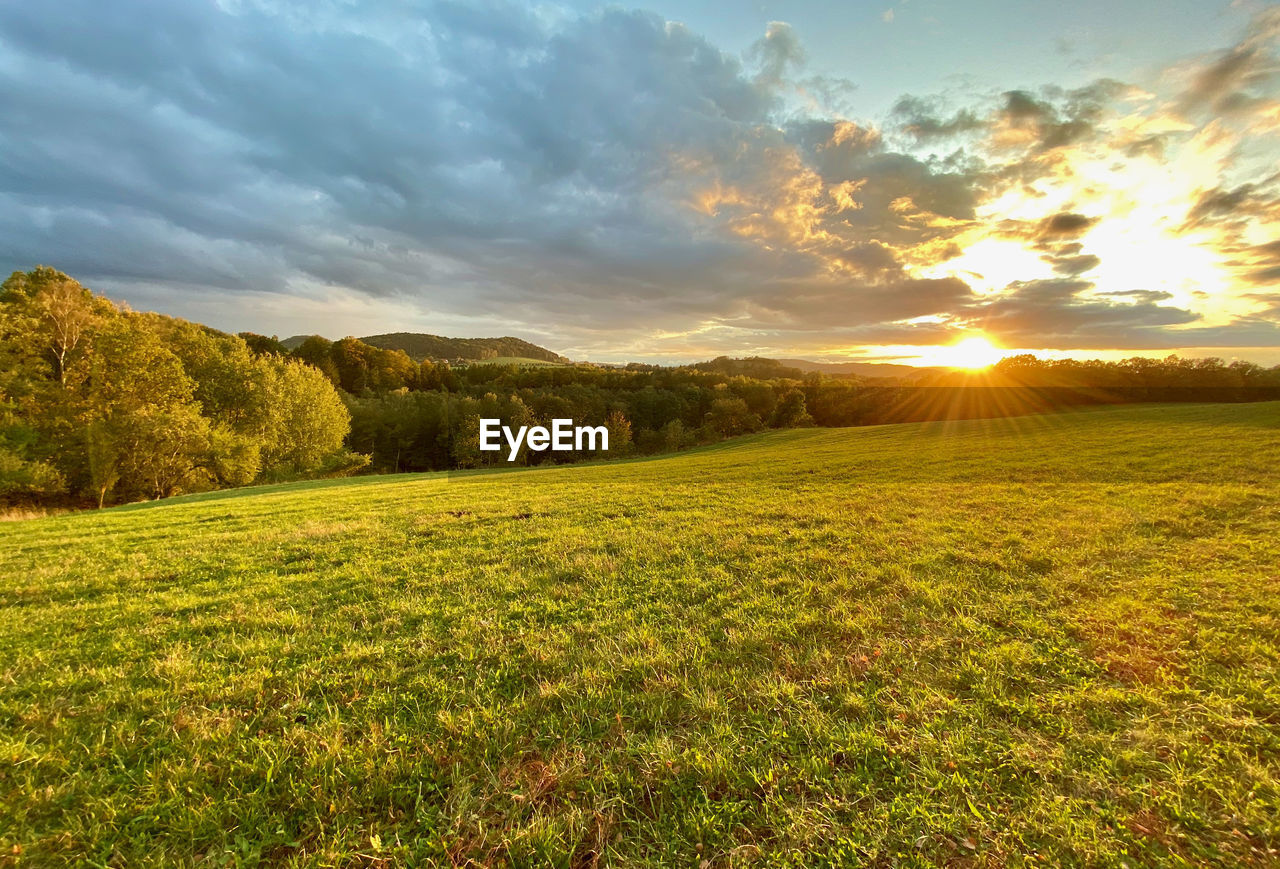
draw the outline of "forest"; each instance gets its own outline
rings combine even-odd
[[[52,267],[13,274],[0,285],[0,497],[11,503],[63,501],[108,504],[253,483],[349,472],[368,463],[344,447],[351,417],[338,390],[321,371],[298,359],[252,352],[243,339],[174,318],[128,310],[92,293]]]
[[[720,358],[690,366],[453,364],[443,359],[414,359],[400,349],[384,349],[351,337],[333,341],[311,335],[291,350],[275,338],[246,332],[237,336],[160,314],[134,312],[111,302],[51,267],[13,273],[0,287],[0,503],[110,504],[257,483],[365,472],[435,471],[506,465],[505,456],[479,450],[479,419],[498,418],[515,428],[561,418],[609,429],[609,452],[520,452],[516,465],[537,465],[675,451],[767,429],[1009,416],[1081,405],[1165,401],[1248,401],[1280,398],[1280,368],[1217,359],[1139,358],[1110,362],[1009,357],[984,372],[946,371],[912,381],[805,373],[768,358]]]

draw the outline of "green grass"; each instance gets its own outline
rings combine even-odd
[[[1276,865],[1280,854],[1280,405],[1269,404],[1106,409],[993,421],[774,432],[659,459],[503,473],[382,477],[251,489],[0,525],[0,860],[23,865],[639,865]]]

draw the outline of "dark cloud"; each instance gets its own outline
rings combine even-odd
[[[810,330],[830,328],[833,323],[865,324],[869,325],[891,323],[954,311],[973,302],[974,296],[966,283],[954,278],[937,279],[903,279],[881,284],[859,285],[843,282],[826,285],[802,284],[782,284],[749,297],[747,308],[755,324],[762,328]]]
[[[1089,140],[1097,136],[1099,125],[1113,105],[1116,98],[1128,90],[1127,86],[1112,80],[1104,79],[1071,91],[1049,86],[1038,97],[1025,90],[1006,91],[993,119],[993,126],[1010,141],[1031,143],[1036,151],[1052,151]]]
[[[1280,281],[1280,241],[1257,244],[1252,242],[1257,226],[1280,227],[1280,174],[1274,174],[1257,182],[1250,182],[1231,187],[1217,187],[1203,192],[1189,209],[1181,228],[1184,233],[1196,230],[1213,230],[1221,239],[1220,248],[1227,256],[1226,263],[1235,273],[1237,280],[1250,285],[1274,285]]]
[[[1280,239],[1270,242],[1245,247],[1242,253],[1241,271],[1245,280],[1253,285],[1274,287],[1274,292],[1269,295],[1254,295],[1258,299],[1265,299],[1273,304],[1277,311],[1280,311]]]
[[[16,266],[36,255],[97,278],[194,280],[229,289],[278,289],[298,280],[349,287],[376,295],[421,294],[433,305],[462,308],[487,295],[504,299],[506,279],[544,284],[528,291],[549,291],[565,276],[548,273],[558,251],[589,264],[581,279],[607,298],[606,281],[628,271],[643,271],[650,284],[691,277],[722,262],[734,240],[698,238],[690,217],[660,194],[678,175],[671,156],[695,149],[724,160],[767,119],[777,95],[751,79],[740,63],[686,30],[645,13],[609,12],[552,32],[518,5],[484,11],[452,4],[431,5],[407,21],[318,20],[305,29],[286,16],[253,11],[228,14],[211,5],[138,2],[133,8],[69,2],[59,12],[12,5],[0,11],[6,49],[23,53],[25,80],[7,79],[4,192],[14,204],[6,236]],[[205,263],[193,239],[207,239]]]
[[[1025,91],[1009,91],[1004,94],[1004,104],[1000,112],[1004,119],[1016,125],[1024,125],[1029,124],[1038,125],[1057,120],[1057,114],[1053,107],[1047,103],[1036,99]]]
[[[958,230],[948,222],[973,220],[980,196],[975,173],[941,170],[914,156],[888,149],[878,131],[849,122],[809,121],[789,125],[787,134],[825,186],[854,185],[852,194],[856,207],[843,209],[824,224],[825,228],[841,235],[851,235],[857,240],[870,238],[891,246],[910,245],[953,234]],[[930,221],[922,216],[940,219]]]
[[[1264,306],[1262,312],[1257,315],[1257,319],[1269,320],[1280,325],[1280,291],[1269,293],[1251,294],[1250,299]],[[1280,283],[1280,266],[1275,266],[1276,277],[1272,283]]]
[[[1217,218],[1255,211],[1259,203],[1255,191],[1255,185],[1247,183],[1230,190],[1218,188],[1204,192],[1189,210],[1187,216],[1187,226],[1193,226]]]
[[[967,313],[971,322],[1000,339],[1004,346],[1068,349],[1086,347],[1124,349],[1150,349],[1188,347],[1269,347],[1280,343],[1280,322],[1260,317],[1243,318],[1228,326],[1200,326],[1201,316],[1185,309],[1159,303],[1173,298],[1166,292],[1139,290],[1093,294],[1094,284],[1081,278],[1016,282],[1003,295],[971,305]]]
[[[902,266],[893,250],[885,244],[877,242],[856,243],[839,252],[839,257],[844,261],[853,265],[860,273],[878,276],[898,274],[901,270]]]
[[[1101,260],[1098,256],[1089,254],[1081,254],[1069,256],[1047,256],[1042,258],[1051,264],[1055,273],[1065,276],[1078,276],[1096,268],[1101,264]]]
[[[947,117],[943,117],[943,110],[939,101],[908,95],[901,98],[892,109],[891,120],[906,133],[918,141],[925,142],[948,139],[961,135],[985,130],[988,124],[971,109],[961,109]]]
[[[1050,265],[1056,275],[1071,278],[1078,277],[1098,267],[1102,261],[1098,256],[1082,252],[1085,246],[1077,240],[1100,222],[1100,218],[1073,212],[1058,212],[1033,223],[1012,221],[1007,221],[1001,231],[1004,236],[1023,240],[1029,247],[1045,252],[1040,258]]]
[[[1130,159],[1149,158],[1158,162],[1163,161],[1172,136],[1168,135],[1147,135],[1135,139],[1125,144],[1123,150],[1124,155]]]
[[[1120,303],[1088,295],[1094,286],[1089,280],[1065,279],[1016,282],[1000,297],[975,303],[968,310],[968,315],[988,333],[999,337],[1006,346],[1060,348],[1103,346],[1122,348],[1168,345],[1161,335],[1165,327],[1192,323],[1199,319],[1197,314],[1178,308],[1155,304],[1155,300],[1141,295],[1131,296],[1132,301]]]
[[[1036,237],[1042,239],[1076,239],[1098,223],[1098,218],[1072,212],[1060,212],[1044,219],[1040,224],[1036,233]]]
[[[1004,144],[1031,148],[1033,152],[1042,152],[1064,147],[1092,138],[1114,100],[1130,88],[1113,80],[1103,79],[1081,88],[1070,90],[1049,86],[1036,93],[1026,90],[1008,90],[988,105],[965,107],[949,112],[943,99],[909,95],[902,97],[889,113],[891,125],[917,143],[937,143],[977,134],[996,135]]]

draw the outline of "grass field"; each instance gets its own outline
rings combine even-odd
[[[993,421],[774,432],[664,458],[520,472],[383,477],[244,490],[0,525],[0,860],[19,865],[593,865],[1277,865],[1280,842],[1280,406],[1274,404],[1128,407]]]

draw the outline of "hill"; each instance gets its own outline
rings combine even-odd
[[[747,357],[737,358],[721,356],[708,361],[684,366],[690,369],[732,376],[744,376],[759,379],[803,379],[805,373],[799,369],[787,367],[777,360],[764,357]]]
[[[568,359],[542,347],[514,337],[489,338],[451,338],[419,333],[389,333],[359,338],[368,345],[389,350],[401,350],[417,362],[426,359],[456,359],[479,360],[495,357],[514,357],[554,363],[568,363]],[[289,350],[295,349],[311,336],[297,335],[280,342]]]
[[[883,378],[906,382],[914,382],[949,369],[935,367],[919,367],[895,364],[855,362],[827,363],[798,359],[776,359],[765,357],[747,357],[737,358],[721,356],[711,360],[686,366],[693,369],[730,375],[739,375],[761,379],[787,378],[802,379],[807,373],[819,373],[831,377],[864,379]]]
[[[851,375],[864,378],[893,378],[913,380],[948,370],[940,367],[924,367],[887,363],[851,362],[817,362],[799,359],[784,359],[776,361],[781,365],[807,372],[814,372],[832,375]]]
[[[1121,407],[1036,417],[839,429],[775,431],[656,459],[511,472],[378,477],[238,490],[0,525],[0,846],[32,864],[577,865],[893,865],[1042,863],[1046,865],[1263,865],[1274,862],[1280,757],[1280,404]]]
[[[472,360],[473,364],[484,365],[512,365],[520,367],[554,367],[568,363],[553,362],[541,359],[522,357],[503,356],[501,357],[491,357],[482,359]]]

